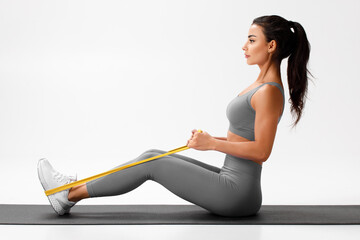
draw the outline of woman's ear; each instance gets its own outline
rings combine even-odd
[[[268,53],[274,53],[276,49],[277,45],[275,40],[271,40],[268,44]]]

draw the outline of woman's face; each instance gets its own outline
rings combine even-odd
[[[247,63],[248,65],[252,65],[257,64],[261,66],[270,60],[270,56],[271,56],[270,52],[272,52],[271,47],[274,41],[272,41],[269,43],[267,42],[264,33],[263,35],[262,27],[255,24],[253,24],[250,28],[248,34],[248,38],[242,49],[245,51],[245,56],[247,59]]]

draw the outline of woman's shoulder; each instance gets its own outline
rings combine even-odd
[[[281,83],[275,82],[265,82],[265,83],[261,85],[253,95],[250,102],[253,108],[256,110],[257,105],[261,104],[262,105],[269,105],[282,106],[284,103],[284,97],[283,86]]]

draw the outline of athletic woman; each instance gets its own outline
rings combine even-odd
[[[248,65],[258,65],[260,69],[259,77],[228,104],[226,112],[230,125],[226,137],[214,137],[205,132],[192,131],[192,135],[187,142],[187,147],[199,150],[215,150],[226,154],[222,168],[215,167],[185,156],[174,154],[128,168],[78,186],[48,196],[51,205],[60,216],[69,212],[71,208],[82,199],[98,197],[120,195],[133,190],[148,180],[157,182],[181,198],[199,206],[217,215],[235,217],[254,215],[259,211],[262,203],[262,197],[260,181],[262,165],[270,156],[274,141],[278,124],[284,111],[285,99],[280,69],[280,65],[283,59],[288,57],[287,78],[288,82],[291,107],[291,112],[295,118],[294,126],[299,122],[304,107],[307,90],[309,72],[307,66],[310,50],[310,45],[303,27],[297,22],[289,21],[279,16],[274,15],[255,18],[249,29],[248,36],[243,48]],[[44,189],[48,190],[75,181],[74,177],[64,175],[54,170],[46,159],[40,159],[38,165],[39,178]],[[119,166],[131,164],[166,152],[153,149],[145,152],[135,159]]]

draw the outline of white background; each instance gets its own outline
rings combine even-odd
[[[309,82],[309,94],[303,117],[296,129],[291,129],[292,120],[288,101],[279,126],[272,154],[263,167],[262,178],[263,204],[360,204],[359,121],[359,74],[360,34],[358,30],[360,2],[356,1],[290,1],[286,0],[268,1],[101,1],[78,0],[64,1],[35,0],[30,1],[0,0],[0,187],[0,203],[48,204],[37,176],[36,167],[39,158],[47,157],[56,169],[67,174],[78,173],[78,179],[97,174],[136,157],[146,150],[153,148],[168,150],[185,145],[193,128],[199,128],[215,136],[226,136],[228,124],[225,113],[227,104],[241,91],[256,80],[259,70],[257,66],[247,66],[242,49],[252,20],[258,16],[275,14],[302,24],[306,31],[311,45],[309,68],[316,78]],[[121,196],[83,200],[80,204],[188,204],[155,182],[148,181],[136,190]],[[225,154],[212,151],[197,151],[192,149],[181,153],[221,168]],[[285,97],[289,98],[286,75],[287,60],[283,60],[282,68]]]

